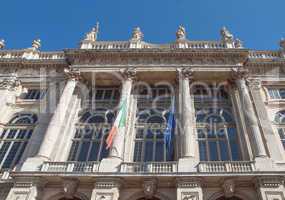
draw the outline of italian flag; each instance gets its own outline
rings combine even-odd
[[[113,140],[115,136],[120,130],[121,129],[125,127],[126,121],[126,119],[127,103],[126,98],[122,103],[119,110],[118,114],[109,134],[106,140],[107,146],[106,148],[108,149],[112,146]]]

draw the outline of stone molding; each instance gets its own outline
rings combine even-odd
[[[176,184],[177,188],[192,188],[201,187],[202,185],[202,179],[200,178],[179,178],[176,180]]]
[[[254,179],[254,183],[257,188],[276,188],[280,187],[280,186],[285,184],[285,178],[283,177],[258,177]]]
[[[94,188],[97,189],[106,189],[117,188],[121,188],[122,184],[122,180],[120,179],[96,179],[94,184]]]

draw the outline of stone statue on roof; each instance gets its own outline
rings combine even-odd
[[[99,24],[97,21],[95,28],[94,26],[90,32],[86,34],[85,40],[92,41],[96,41],[98,36],[99,30]]]
[[[3,49],[5,46],[5,40],[4,39],[0,39],[0,49]]]
[[[142,33],[140,28],[138,27],[137,27],[133,29],[131,41],[142,41],[143,39],[143,35],[144,37],[143,33]]]
[[[34,50],[38,50],[41,46],[41,40],[39,39],[35,39],[34,41],[33,39],[32,46],[33,51]]]
[[[186,39],[186,31],[184,27],[180,25],[178,28],[177,33],[176,31],[176,36],[177,40],[181,40]]]
[[[227,42],[233,42],[234,37],[233,36],[230,32],[226,27],[223,27],[220,32],[221,33],[222,41]]]

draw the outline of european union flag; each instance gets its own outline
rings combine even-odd
[[[166,145],[167,155],[167,159],[168,161],[173,159],[173,150],[174,152],[173,144],[173,140],[172,140],[175,128],[175,115],[174,117],[175,109],[175,103],[174,96],[171,103],[171,107],[170,112],[168,117],[167,126],[164,132],[164,141]]]

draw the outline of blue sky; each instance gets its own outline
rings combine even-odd
[[[42,39],[42,50],[61,50],[67,48],[76,48],[84,35],[87,32],[96,24],[96,20],[100,22],[100,40],[128,40],[133,27],[140,26],[145,36],[145,41],[156,43],[167,43],[175,40],[175,32],[179,24],[183,24],[186,28],[189,40],[215,40],[219,39],[219,31],[222,26],[226,25],[234,35],[242,40],[247,48],[256,49],[278,49],[280,37],[285,37],[285,0],[168,0],[59,0],[1,0],[0,25],[0,37],[5,39],[7,48],[12,49],[26,48],[30,46],[33,39],[38,38]]]

